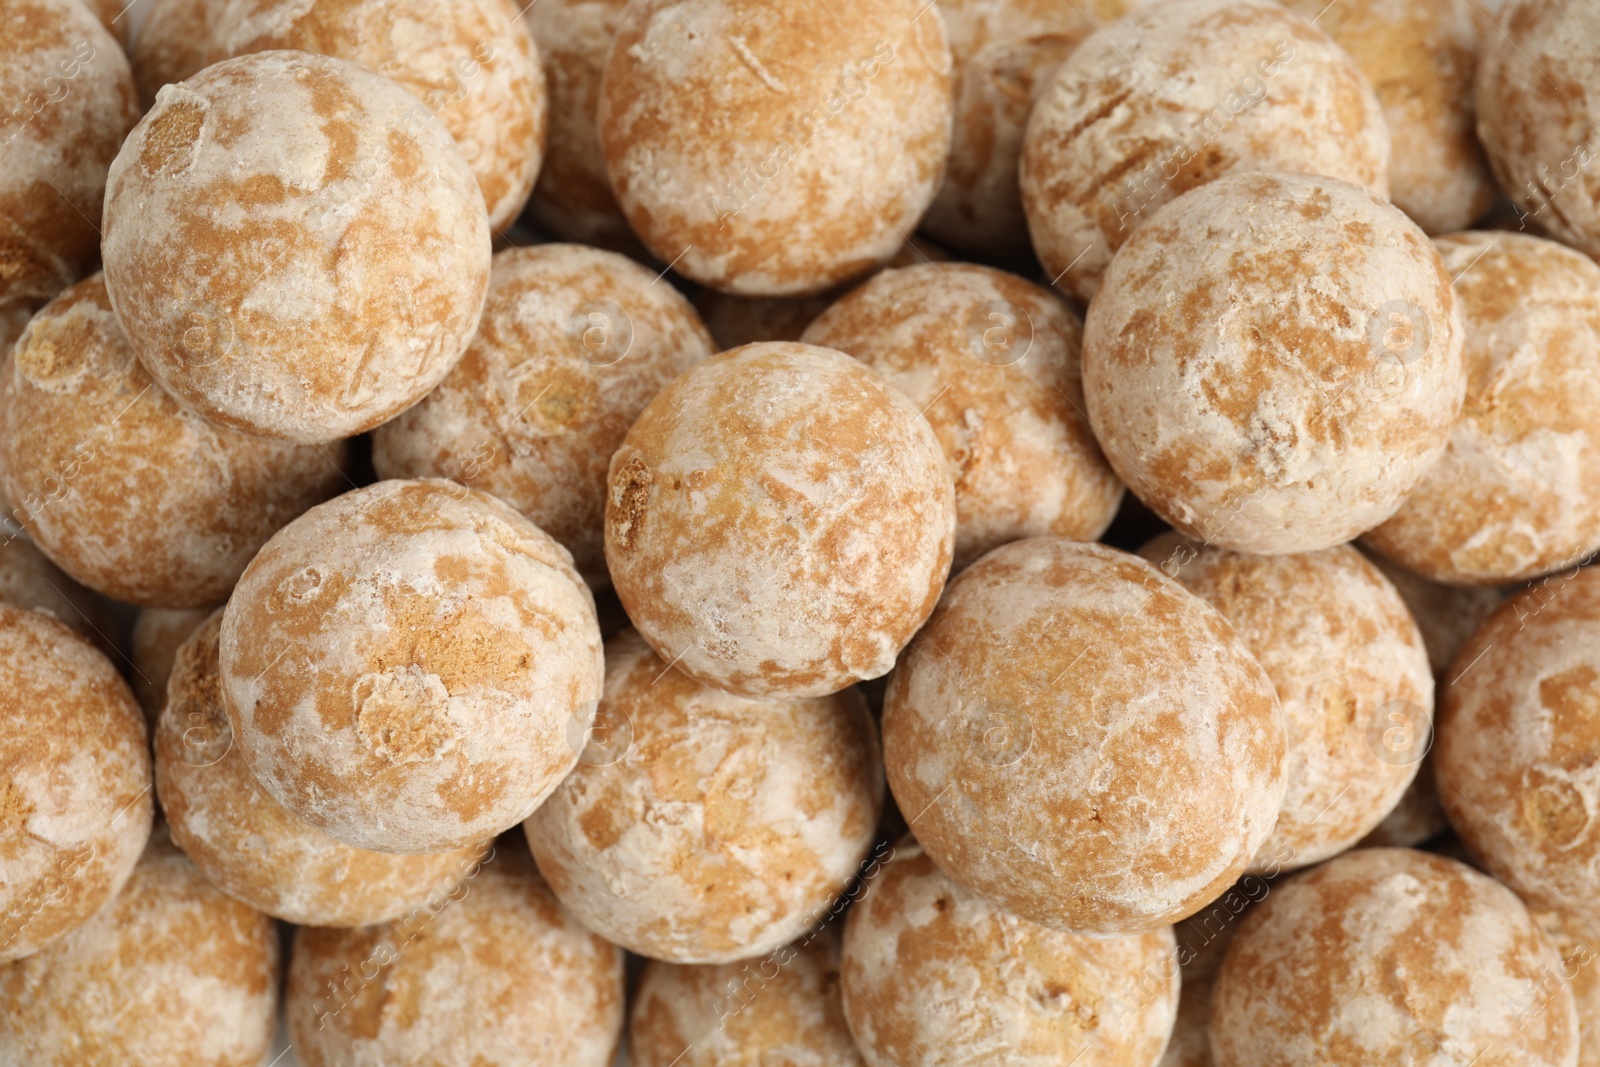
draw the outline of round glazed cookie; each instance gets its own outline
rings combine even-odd
[[[503,250],[495,257],[488,300],[477,336],[451,374],[419,404],[375,431],[372,460],[380,478],[445,477],[491,493],[511,504],[568,549],[591,588],[610,584],[604,563],[603,524],[608,462],[639,413],[670,380],[713,353],[714,343],[688,301],[649,271],[622,255],[576,245],[552,244]]]
[[[1443,857],[1404,849],[1359,849],[1282,883],[1246,917],[1227,954],[1213,990],[1210,1036],[1215,1067],[1262,1067],[1315,1062],[1333,1067],[1364,1067],[1376,1063],[1501,1063],[1540,1067],[1572,1067],[1578,1063],[1578,1026],[1571,992],[1552,979],[1562,962],[1512,891],[1464,865]]]
[[[838,937],[825,931],[774,951],[763,958],[714,966],[684,966],[651,961],[644,968],[630,1014],[628,1046],[632,1067],[728,1067],[767,1062],[806,1067],[864,1067],[845,1021],[840,994]]]
[[[1402,597],[1373,564],[1349,545],[1294,555],[1257,556],[1201,545],[1172,532],[1147,544],[1139,554],[1219,610],[1273,682],[1287,730],[1287,791],[1274,830],[1252,865],[1255,872],[1293,870],[1331,857],[1355,844],[1392,810],[1410,784],[1429,745],[1436,689],[1423,638]]]
[[[124,144],[108,177],[103,248],[106,282],[118,318],[150,375],[184,405],[214,422],[266,436],[323,443],[371,429],[418,400],[444,377],[471,339],[482,308],[490,266],[489,229],[475,178],[446,130],[417,99],[390,80],[346,61],[297,52],[267,52],[221,62],[166,90]]]
[[[1555,947],[1561,958],[1560,976],[1568,983],[1573,995],[1580,1028],[1580,1052],[1576,1067],[1600,1067],[1600,946],[1600,932],[1590,923],[1564,916],[1558,912],[1531,910],[1532,918]]]
[[[26,537],[0,532],[0,602],[40,612],[69,626],[109,655],[114,653],[113,635],[116,631],[116,622],[107,604],[93,593],[81,587],[54,565]]]
[[[1554,576],[1508,601],[1469,640],[1459,654],[1442,701],[1435,752],[1438,787],[1445,813],[1468,849],[1494,875],[1536,906],[1570,912],[1591,922],[1600,920],[1600,830],[1589,816],[1588,781],[1591,766],[1600,756],[1600,710],[1594,698],[1600,673],[1600,573],[1587,569]]]
[[[116,40],[78,0],[16,0],[8,3],[0,22],[0,128],[5,164],[0,176],[0,315],[14,324],[80,277],[96,259],[107,171],[126,135],[140,117],[137,96],[128,62]]]
[[[1565,0],[1512,0],[1503,4],[1495,32],[1485,33],[1474,82],[1478,133],[1497,182],[1517,207],[1521,226],[1533,222],[1552,236],[1592,257],[1600,254],[1600,207],[1590,166],[1600,148],[1594,132],[1600,117],[1600,58],[1589,45],[1600,32],[1600,11],[1588,3]]]
[[[1222,176],[1255,170],[1321,175],[1366,187],[1380,198],[1388,195],[1389,137],[1378,99],[1354,60],[1319,29],[1270,0],[1166,0],[1142,7],[1089,38],[1062,63],[1029,117],[1020,166],[1020,187],[1032,242],[1048,277],[1086,302],[1098,291],[1113,254],[1173,198]]]
[[[884,792],[876,738],[864,701],[852,689],[824,698],[751,700],[720,691],[672,669],[630,630],[606,644],[606,686],[595,720],[595,744],[525,826],[533,855],[555,894],[590,929],[638,954],[677,963],[718,963],[761,955],[802,936],[847,887],[873,841]]]
[[[110,661],[85,639],[52,618],[21,608],[0,604],[0,695],[6,727],[0,734],[0,964],[28,956],[82,924],[123,886],[149,836],[153,812],[147,737],[137,704]]]
[[[218,643],[223,613],[219,609],[192,634],[175,655],[165,708],[155,731],[155,776],[158,797],[175,843],[199,866],[209,880],[231,896],[271,916],[300,925],[343,927],[383,922],[423,903],[431,893],[448,887],[474,865],[487,845],[421,855],[392,855],[348,847],[284,810],[256,781],[234,743],[218,678]]]
[[[527,9],[526,24],[536,40],[548,82],[550,128],[547,149],[529,205],[529,214],[542,230],[562,239],[628,252],[639,245],[609,187],[598,123],[600,87],[607,56],[628,0],[541,0]]]
[[[1018,186],[1018,166],[1027,121],[1037,96],[1048,86],[1057,67],[1086,38],[1133,6],[1125,0],[1085,0],[1065,5],[1048,0],[939,0],[954,62],[955,104],[951,154],[944,182],[922,225],[927,232],[952,247],[980,259],[1011,261],[1029,256],[1031,248]]]
[[[527,201],[540,166],[545,141],[546,107],[544,78],[532,37],[512,21],[513,10],[502,0],[332,0],[301,0],[289,8],[277,0],[225,0],[211,35],[210,61],[278,49],[297,49],[352,61],[408,89],[448,131],[477,179],[493,230],[511,225]],[[418,141],[426,152],[433,145]]]
[[[1090,938],[1052,930],[1009,913],[963,888],[939,870],[922,848],[907,839],[849,912],[845,930],[841,971],[845,1016],[868,1067],[915,1067],[936,1062],[945,1067],[1003,1063],[1017,1067],[1053,1067],[1070,1062],[1086,1067],[1149,1067],[1156,1062],[1171,1032],[1178,1003],[1179,969],[1170,927],[1126,937]],[[924,1058],[924,1050],[937,1050],[936,1057]]]
[[[1586,458],[1600,446],[1600,267],[1584,255],[1549,240],[1508,232],[1474,232],[1444,236],[1437,244],[1452,275],[1465,326],[1466,399],[1446,450],[1393,517],[1367,535],[1366,544],[1408,569],[1438,581],[1460,584],[1503,584],[1571,567],[1600,547],[1600,473]]]
[[[568,553],[514,510],[486,493],[432,479],[380,482],[316,507],[273,537],[251,563],[226,606],[220,641],[221,686],[235,743],[265,790],[292,813],[348,845],[385,852],[437,852],[460,848],[509,828],[528,816],[575,764],[602,682],[601,643],[592,597],[574,570]]]
[[[1031,536],[1054,535],[1094,541],[1109,525],[1122,498],[1122,487],[1105,461],[1084,416],[1080,370],[1081,320],[1052,293],[1014,275],[976,264],[927,264],[882,272],[823,312],[801,337],[803,342],[841,350],[869,365],[914,402],[939,436],[955,486],[957,515],[954,568],[958,570],[997,545]]]
[[[1177,921],[1203,907],[1239,878],[1270,834],[1285,796],[1285,731],[1271,680],[1221,613],[1140,558],[1097,544],[1039,537],[998,548],[957,576],[890,681],[882,720],[888,784],[922,846],[955,880],[1025,918],[1063,930],[1099,935],[1147,932]]]
[[[600,89],[599,131],[611,187],[629,223],[653,254],[693,280],[724,291],[752,295],[786,295],[821,291],[887,262],[917,225],[941,183],[951,132],[951,59],[940,11],[925,0],[826,0],[800,5],[750,0],[642,0],[625,8],[618,25]]]
[[[140,611],[132,629],[130,655],[133,667],[132,688],[145,713],[152,735],[167,696],[167,683],[177,651],[199,625],[211,615],[213,609],[169,609],[147,608]]]
[[[93,918],[44,951],[0,972],[0,1062],[46,1067],[175,1067],[256,1067],[265,1062],[276,1026],[280,939],[274,922],[213,887],[161,833],[154,837],[119,896]]]
[[[611,459],[605,533],[606,560],[618,594],[634,625],[662,658],[696,679],[747,697],[823,696],[884,673],[932,610],[949,570],[955,523],[954,492],[939,439],[913,403],[866,366],[837,351],[790,342],[748,345],[706,360],[668,385],[645,409]]]
[[[535,876],[525,858],[507,854],[481,868],[466,891],[439,910],[405,923],[345,930],[302,927],[296,934],[284,1004],[290,1039],[304,1067],[366,1067],[402,1063],[425,1067],[472,1064],[476,1067],[608,1067],[623,1024],[623,953],[577,924]]]
[[[1256,553],[1306,552],[1340,544],[1388,519],[1443,451],[1462,405],[1462,323],[1449,276],[1431,240],[1398,210],[1366,190],[1327,178],[1254,173],[1227,176],[1184,195],[1160,210],[1122,247],[1087,315],[1082,355],[1087,413],[1114,470],[1142,501],[1184,534],[1217,546]]]
[[[1359,0],[1331,5],[1316,0],[1288,0],[1283,5],[1313,23],[1347,51],[1372,84],[1391,135],[1392,149],[1388,174],[1392,201],[1431,235],[1464,228],[1486,214],[1499,194],[1476,137],[1471,87],[1479,50],[1480,9],[1477,0]]]
[[[186,80],[206,68],[215,25],[229,0],[144,0],[145,16],[132,37],[129,56],[141,103],[146,110],[153,106],[160,87]]]
[[[36,315],[0,374],[0,479],[22,525],[45,553],[76,580],[114,599],[145,606],[184,608],[220,604],[261,545],[286,522],[345,486],[348,449],[342,442],[320,447],[268,440],[213,424],[183,408],[147,374],[120,328],[99,273],[68,290]]]

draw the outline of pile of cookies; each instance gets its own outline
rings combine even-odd
[[[1306,1067],[1600,1066],[1600,574],[1600,229],[1600,8],[1589,0],[142,0],[0,0],[0,1067],[610,1067]]]

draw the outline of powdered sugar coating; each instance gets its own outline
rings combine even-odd
[[[514,222],[531,193],[542,160],[546,131],[546,100],[544,78],[532,37],[513,22],[505,0],[234,0],[226,0],[211,34],[210,61],[276,49],[298,49],[349,60],[392,80],[413,94],[448,130],[477,179],[492,228],[498,231]]]
[[[286,522],[349,484],[339,466],[349,459],[344,442],[319,447],[269,440],[214,424],[180,406],[147,374],[118,324],[99,273],[73,287],[36,315],[0,375],[0,403],[6,411],[0,436],[0,479],[22,525],[51,559],[85,585],[124,603],[177,608],[220,604],[260,546]]]
[[[1315,27],[1270,0],[1169,0],[1140,8],[1087,40],[1061,65],[1029,117],[1019,174],[1031,240],[1048,276],[1086,302],[1097,292],[1113,254],[1169,200],[1225,175],[1257,170],[1323,175],[1365,187],[1381,198],[1388,194],[1389,138],[1377,97],[1349,55]]]
[[[1484,33],[1474,84],[1478,133],[1496,179],[1524,219],[1592,257],[1600,254],[1600,176],[1593,164],[1600,147],[1595,131],[1600,119],[1600,57],[1589,44],[1600,34],[1600,10],[1588,3],[1565,0],[1508,0],[1500,5],[1496,31]]]
[[[129,55],[142,106],[149,110],[162,86],[188,80],[207,66],[214,28],[229,0],[144,0],[145,14],[132,38]]]
[[[687,300],[653,273],[622,255],[576,245],[551,244],[503,250],[495,257],[489,295],[476,337],[457,366],[423,401],[374,432],[373,463],[384,478],[445,477],[490,492],[514,506],[573,553],[575,564],[593,589],[610,584],[604,563],[603,524],[608,462],[642,409],[670,380],[713,353],[714,343]]]
[[[1367,190],[1328,178],[1256,173],[1222,177],[1165,206],[1122,247],[1086,317],[1083,364],[1086,409],[1111,465],[1140,499],[1187,536],[1239,551],[1273,553],[1314,551],[1347,541],[1388,518],[1442,453],[1461,407],[1463,330],[1449,275],[1431,241],[1403,214]]]
[[[890,681],[883,718],[886,772],[894,797],[924,848],[955,880],[1025,918],[1067,931],[1101,935],[1147,932],[1196,912],[1239,878],[1269,836],[1285,796],[1285,724],[1270,679],[1219,612],[1139,558],[1100,545],[1039,537],[998,548],[957,576]]]
[[[559,898],[591,929],[641,955],[681,963],[716,963],[759,955],[792,942],[817,921],[849,883],[873,841],[884,789],[877,740],[863,700],[852,690],[821,698],[752,700],[726,693],[673,670],[630,630],[607,643],[607,684],[596,718],[600,747],[591,750],[526,824],[528,839],[541,871]]]
[[[1472,232],[1441,237],[1437,244],[1452,275],[1466,328],[1463,356],[1468,382],[1466,399],[1445,451],[1392,518],[1367,535],[1366,544],[1405,567],[1437,581],[1472,584],[1502,584],[1570,567],[1600,547],[1600,472],[1589,459],[1600,446],[1600,267],[1587,257],[1552,241],[1508,232]]]
[[[340,930],[304,927],[297,932],[284,1005],[292,1044],[305,1067],[464,1067],[609,1067],[623,1022],[623,953],[577,924],[532,872],[526,859],[507,854],[484,866],[449,903],[424,923]]]
[[[155,836],[118,897],[81,927],[41,953],[0,972],[0,1061],[40,1067],[191,1067],[257,1067],[266,1060],[276,1022],[279,967],[278,931],[270,919],[221,893],[160,833]]]
[[[131,70],[119,44],[79,0],[9,0],[0,19],[0,98],[7,102],[0,132],[0,308],[0,313],[35,309],[82,275],[96,257],[107,171],[121,143],[140,115]]]
[[[442,889],[474,863],[486,844],[448,852],[402,856],[350,848],[283,809],[256,781],[234,743],[220,688],[218,650],[222,613],[219,608],[177,651],[166,704],[155,733],[155,768],[158,797],[175,842],[200,867],[210,881],[235,898],[283,921],[316,926],[353,926],[386,921],[422,904],[430,892]]]
[[[958,569],[1000,544],[1030,536],[1055,535],[1094,541],[1109,525],[1122,498],[1122,487],[1105,461],[1084,416],[1080,367],[1081,320],[1049,291],[1011,274],[974,264],[927,264],[882,272],[834,304],[807,328],[801,341],[844,351],[871,367],[912,400],[939,436],[956,489],[957,528],[953,568]]]
[[[715,966],[686,966],[650,961],[640,978],[630,1015],[629,1046],[632,1067],[738,1067],[743,1064],[775,1063],[790,1067],[864,1067],[844,1019],[841,997],[838,937],[825,931],[776,950],[764,958]]]
[[[905,841],[850,912],[845,931],[842,966],[845,1015],[868,1067],[974,1067],[1002,1062],[1013,1067],[1057,1067],[1070,1062],[1088,1067],[1150,1067],[1158,1061],[1172,1028],[1178,1002],[1179,970],[1170,927],[1128,937],[1090,938],[1052,930],[1009,913],[951,881],[914,842]]]
[[[119,319],[147,371],[184,405],[218,423],[264,435],[305,442],[325,442],[371,429],[416,401],[443,378],[472,338],[487,287],[490,258],[489,230],[476,180],[448,133],[423,103],[393,82],[344,60],[288,51],[259,53],[215,64],[184,83],[166,87],[119,152],[108,179],[103,250],[107,287]]]
[[[1441,803],[1464,843],[1489,871],[1536,905],[1566,911],[1592,922],[1600,919],[1600,830],[1592,816],[1600,801],[1596,764],[1600,749],[1600,716],[1595,709],[1600,680],[1600,573],[1587,570],[1565,573],[1510,600],[1463,647],[1443,699],[1435,755]]]
[[[1431,235],[1467,227],[1489,211],[1498,193],[1476,136],[1472,86],[1479,50],[1480,24],[1487,25],[1477,0],[1343,0],[1330,6],[1323,0],[1289,0],[1283,5],[1314,24],[1347,51],[1372,84],[1391,135],[1392,150],[1388,174],[1392,201]]]
[[[1018,167],[1028,117],[1038,96],[1047,88],[1059,64],[1085,39],[1133,6],[1125,0],[1087,0],[1066,4],[1053,0],[940,0],[954,61],[955,107],[951,154],[944,182],[923,223],[924,229],[937,239],[977,258],[1008,261],[1027,255],[1031,248],[1018,185]]]
[[[601,642],[592,597],[571,566],[570,554],[507,505],[486,493],[431,479],[379,482],[314,508],[271,539],[242,576],[224,614],[220,649],[222,686],[235,742],[262,786],[291,812],[350,846],[390,852],[434,852],[461,848],[525,819],[574,766],[602,684]]]
[[[0,604],[0,698],[7,727],[0,735],[0,964],[29,955],[80,925],[121,889],[149,836],[153,810],[147,736],[137,705],[111,662],[85,639],[52,618],[18,607]]]
[[[527,25],[537,41],[547,78],[550,104],[550,131],[548,149],[529,206],[529,214],[542,230],[563,239],[625,251],[639,245],[611,191],[600,141],[598,114],[601,81],[607,57],[628,0],[540,0],[527,9]]]
[[[606,559],[619,596],[635,626],[662,658],[700,680],[745,696],[822,696],[884,673],[932,610],[949,570],[955,523],[954,492],[938,437],[910,401],[862,363],[829,349],[790,342],[748,345],[706,360],[670,384],[642,413],[611,460],[605,536]]]
[[[1394,807],[1415,776],[1427,744],[1434,708],[1434,679],[1421,633],[1398,592],[1369,561],[1349,545],[1294,555],[1256,556],[1207,547],[1168,533],[1145,546],[1139,553],[1220,611],[1273,682],[1287,729],[1287,792],[1274,829],[1252,868],[1291,871],[1328,858],[1359,842]]]
[[[804,4],[773,4],[762,0],[641,0],[624,10],[599,91],[599,129],[612,189],[631,226],[654,254],[696,281],[733,293],[782,296],[821,291],[888,261],[915,227],[941,183],[951,132],[951,60],[940,11],[926,0],[833,0]]]
[[[1515,1064],[1527,1067],[1576,1067],[1579,1033],[1571,993],[1557,983],[1545,984],[1561,965],[1558,955],[1511,891],[1461,863],[1431,854],[1401,849],[1359,849],[1281,884],[1249,915],[1229,949],[1212,996],[1211,1047],[1217,1067],[1262,1067],[1313,1062],[1335,1067],[1369,1067],[1372,1063]]]

